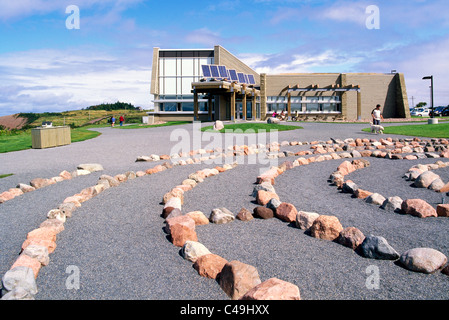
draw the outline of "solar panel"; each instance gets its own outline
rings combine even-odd
[[[229,72],[230,77],[231,81],[239,81],[238,78],[238,76],[236,70],[230,69]]]
[[[214,65],[210,65],[211,73],[212,73],[212,77],[217,78],[221,77],[220,76],[218,68],[218,66]]]
[[[245,74],[244,76],[245,80],[245,83],[248,84],[249,84],[248,75]]]
[[[228,78],[228,75],[227,70],[225,66],[218,66],[219,72],[221,78]]]
[[[210,66],[208,65],[202,65],[203,76],[206,78],[210,78],[212,77],[210,69]]]
[[[254,85],[256,84],[254,76],[255,75],[249,74],[248,75],[249,84]]]
[[[238,81],[241,83],[245,83],[245,80],[244,75],[245,74],[241,73],[236,74],[238,75]]]

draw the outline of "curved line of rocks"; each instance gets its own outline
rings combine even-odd
[[[49,255],[55,251],[57,235],[65,229],[64,225],[67,219],[72,217],[72,213],[81,206],[85,202],[98,195],[110,187],[117,187],[122,183],[142,176],[155,174],[174,167],[171,163],[166,163],[150,168],[145,171],[139,171],[135,172],[131,171],[113,176],[107,175],[101,175],[96,185],[82,189],[79,193],[68,197],[56,208],[50,210],[47,214],[47,219],[40,224],[39,227],[29,232],[21,247],[21,251],[19,256],[9,270],[2,276],[2,288],[0,294],[2,300],[32,300],[38,291],[36,280],[41,267],[48,265],[49,261]],[[103,170],[100,164],[89,164],[80,166],[93,168],[95,166],[97,171]]]
[[[34,191],[57,183],[66,180],[70,180],[79,176],[87,175],[93,172],[103,170],[102,166],[98,164],[82,164],[77,167],[77,170],[70,172],[66,170],[62,171],[59,175],[51,178],[36,178],[31,180],[29,184],[19,183],[15,188],[11,188],[7,191],[0,193],[0,204],[13,199],[26,193]]]
[[[288,170],[292,169],[295,165],[285,163],[279,167],[273,167],[269,170],[257,178],[256,182],[260,186],[255,188],[254,192],[257,192],[256,199],[257,203],[262,206],[254,209],[255,213],[267,217],[267,209],[272,210],[274,216],[286,222],[295,223],[298,228],[307,230],[304,232],[316,238],[333,241],[354,250],[364,257],[373,259],[390,260],[398,260],[406,269],[417,272],[428,273],[433,273],[441,269],[444,274],[449,275],[449,265],[445,266],[448,260],[444,254],[432,248],[415,248],[407,251],[400,255],[390,246],[384,237],[370,235],[365,237],[361,231],[354,227],[347,227],[344,230],[337,217],[333,216],[321,215],[317,213],[298,211],[293,204],[281,202],[273,187],[276,178],[281,174]],[[362,159],[360,160],[355,160],[361,168],[366,166],[366,160]],[[350,161],[345,161],[345,167],[349,162]],[[268,214],[268,218],[273,216]]]
[[[369,161],[361,159],[359,160],[345,161],[338,167],[336,171],[331,174],[328,180],[344,193],[352,194],[355,198],[364,200],[367,203],[380,206],[381,209],[394,211],[395,213],[408,214],[421,218],[434,217],[449,217],[449,204],[439,204],[436,209],[423,199],[408,199],[404,200],[397,196],[386,198],[378,193],[374,193],[366,190],[361,189],[351,180],[344,181],[346,175],[369,166]],[[441,161],[437,161],[435,165],[416,165],[411,168],[413,173],[417,167],[424,169],[428,170],[435,167],[439,168],[449,166],[449,162],[445,163]],[[427,181],[424,185],[423,179],[419,179],[420,175],[415,182],[417,186],[421,187],[425,186],[430,187],[432,183],[431,179],[427,179]],[[438,192],[445,192],[443,188],[438,190],[432,189]]]
[[[236,164],[210,169],[203,169],[191,174],[187,179],[163,196],[164,209],[161,215],[165,220],[165,229],[169,239],[175,246],[180,247],[183,258],[193,263],[193,267],[200,276],[212,279],[218,282],[222,290],[233,300],[265,300],[269,299],[284,300],[300,300],[300,290],[296,285],[276,278],[271,278],[262,282],[255,267],[236,260],[229,261],[218,255],[211,253],[198,239],[195,229],[197,225],[206,225],[210,223],[223,224],[236,220],[234,214],[226,208],[214,208],[208,218],[200,211],[194,211],[184,214],[180,211],[184,198],[184,194],[206,178],[231,169],[237,165]],[[237,216],[239,220],[247,221],[253,218],[250,212],[243,207]]]

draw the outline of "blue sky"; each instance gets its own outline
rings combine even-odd
[[[423,81],[422,76],[435,75],[435,105],[449,105],[449,2],[444,0],[427,1],[423,0],[371,1],[251,0],[200,1],[86,0],[0,0],[0,116],[21,112],[63,111],[84,108],[97,103],[122,101],[146,108],[151,107],[150,83],[153,47],[170,48],[210,48],[219,43],[259,72],[274,73],[307,72],[388,72],[396,70],[405,74],[410,104],[430,100],[429,81]],[[70,5],[76,5],[80,11],[80,29],[66,29],[66,21],[70,16],[65,9]],[[379,29],[368,29],[366,23],[371,17],[366,10],[371,4],[379,8]]]

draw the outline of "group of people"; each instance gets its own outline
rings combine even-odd
[[[122,127],[125,120],[123,115],[122,114],[119,118],[120,127],[121,125]],[[114,127],[115,125],[116,120],[115,116],[112,116],[111,119],[111,127]]]

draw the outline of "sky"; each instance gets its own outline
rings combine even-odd
[[[148,109],[152,107],[150,89],[153,47],[168,48],[211,48],[215,45],[221,45],[257,71],[270,74],[304,72],[334,72],[341,73],[360,72],[389,73],[393,70],[404,73],[410,107],[422,101],[430,105],[430,80],[421,80],[425,76],[434,75],[434,106],[449,105],[449,0],[336,1],[318,0],[191,0],[187,1],[123,0],[0,0],[0,116],[24,112],[57,112],[80,109],[101,103],[126,102]]]

